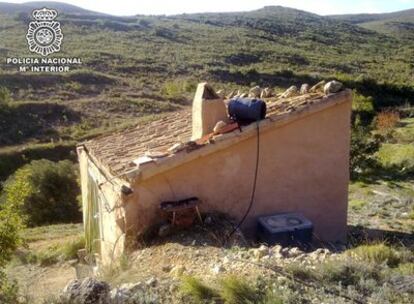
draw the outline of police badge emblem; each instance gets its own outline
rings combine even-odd
[[[42,9],[34,10],[32,13],[33,18],[36,20],[29,23],[28,31],[26,37],[29,47],[29,51],[45,56],[60,51],[60,47],[63,37],[59,22],[54,20],[58,14],[56,10],[44,8]]]

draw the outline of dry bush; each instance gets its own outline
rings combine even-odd
[[[375,125],[376,123],[376,128],[380,134],[385,135],[389,135],[397,125],[400,119],[399,113],[395,111],[382,111],[377,115]]]

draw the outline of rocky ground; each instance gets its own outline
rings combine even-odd
[[[182,292],[182,283],[184,277],[193,277],[219,287],[219,279],[233,275],[249,282],[256,288],[262,288],[257,284],[264,284],[265,288],[298,300],[286,300],[282,303],[358,303],[358,293],[349,286],[345,288],[339,284],[327,285],[327,282],[313,279],[320,270],[333,261],[339,264],[346,263],[350,257],[349,250],[344,246],[333,247],[329,245],[304,251],[296,247],[284,248],[278,245],[270,247],[246,240],[239,232],[228,242],[226,237],[232,229],[232,225],[220,216],[205,216],[204,225],[197,225],[188,230],[174,231],[167,236],[158,237],[144,247],[124,256],[111,267],[102,268],[93,279],[88,273],[88,277],[75,280],[76,274],[75,268],[79,269],[79,265],[75,265],[73,261],[54,264],[46,267],[30,264],[14,265],[8,269],[12,277],[18,280],[23,294],[30,303],[73,303],[68,300],[82,299],[80,303],[87,303],[85,298],[92,297],[96,303],[192,303],[192,298]],[[409,270],[411,281],[402,284],[408,284],[404,292],[408,295],[414,291],[414,273]],[[42,237],[33,236],[32,249],[44,241]],[[350,207],[350,220],[359,219],[353,207]],[[394,275],[394,270],[384,265],[381,273],[391,271],[390,280]],[[361,230],[351,227],[352,236],[363,235]],[[385,227],[387,220],[382,224],[380,218],[372,222],[380,227]],[[379,291],[384,286],[392,286],[390,282],[381,282],[377,287]],[[413,234],[405,229],[405,234],[409,236],[407,240],[413,240]],[[374,302],[370,303],[410,303],[408,302]],[[403,263],[412,265],[411,257]],[[63,297],[67,302],[62,302],[61,294],[64,288]],[[357,264],[346,267],[364,267]],[[356,246],[349,242],[348,247]],[[408,224],[398,227],[409,227]],[[300,281],[305,279],[305,285]],[[375,290],[373,296],[378,296]],[[358,195],[351,192],[351,196]],[[404,275],[402,280],[407,280]],[[396,287],[390,291],[394,292]]]
[[[338,255],[332,251],[342,249],[315,248],[307,253],[296,247],[283,248],[279,245],[270,247],[249,242],[244,239],[240,233],[225,245],[225,237],[232,229],[231,224],[220,222],[216,217],[206,217],[209,224],[202,226],[198,225],[189,230],[174,233],[170,236],[157,239],[147,247],[136,251],[121,261],[119,267],[111,269],[103,268],[98,275],[99,278],[109,283],[113,288],[110,292],[112,303],[124,303],[121,299],[127,299],[133,294],[154,299],[155,303],[183,303],[183,299],[179,292],[182,276],[193,276],[208,281],[213,281],[219,276],[233,275],[240,276],[251,281],[255,281],[262,277],[277,277],[281,280],[290,275],[279,269],[291,264],[296,264],[311,268],[327,258]]]

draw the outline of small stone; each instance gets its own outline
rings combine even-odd
[[[296,86],[292,86],[288,88],[281,96],[281,98],[287,98],[291,97],[296,96],[298,92],[298,88]]]
[[[277,279],[278,283],[281,283],[282,284],[287,282],[288,280],[286,277],[282,276],[278,276]]]
[[[175,144],[169,148],[168,147],[168,152],[173,153],[177,153],[181,151],[186,147],[184,143],[177,143]]]
[[[309,89],[309,92],[314,93],[318,92],[323,91],[324,85],[326,84],[325,80],[323,80],[319,82],[313,86]]]
[[[166,265],[162,266],[162,271],[165,272],[170,272],[172,268],[171,267],[170,265]]]
[[[260,98],[268,98],[272,96],[273,94],[272,89],[271,89],[267,87],[264,89],[263,89],[260,95]]]
[[[152,277],[145,282],[146,285],[151,287],[155,287],[157,283],[157,279],[153,277]]]
[[[118,304],[127,303],[127,302],[131,296],[131,294],[127,291],[121,288],[115,288],[110,291],[109,299],[110,297],[110,303],[116,303]]]
[[[283,248],[282,246],[277,244],[278,245],[274,245],[271,249],[272,253],[281,253],[281,252]]]
[[[225,98],[225,94],[224,90],[220,90],[215,93],[221,98]]]
[[[216,134],[220,133],[227,124],[223,121],[218,121],[215,126],[213,130],[214,133]]]
[[[224,272],[226,270],[223,265],[217,264],[219,265],[215,265],[212,269],[212,273],[214,274],[218,274]]]
[[[248,96],[252,98],[256,98],[260,97],[261,91],[260,87],[258,86],[256,86],[252,88],[249,91],[249,92]]]
[[[169,287],[169,292],[172,293],[176,292],[178,288],[179,287],[175,284],[171,284]]]
[[[228,99],[230,99],[234,97],[235,95],[236,97],[237,91],[238,90],[234,90],[230,92],[226,97]]]
[[[252,250],[253,256],[258,260],[259,260],[264,257],[268,255],[269,255],[269,248],[267,246],[263,245],[259,246],[261,247]]]
[[[72,260],[68,260],[67,262],[70,266],[74,267],[76,267],[74,266],[78,264],[78,260],[76,259],[70,259]]]
[[[161,237],[165,237],[171,234],[173,229],[172,225],[170,224],[164,224],[159,228],[158,232],[158,236]]]
[[[137,282],[135,283],[129,283],[121,284],[119,288],[119,289],[128,291],[130,293],[136,293],[138,291],[143,289],[144,288],[144,284],[141,282]]]
[[[410,218],[409,213],[407,212],[403,212],[400,214],[400,218],[402,219],[406,219]]]
[[[280,252],[284,257],[288,257],[290,248],[286,247],[284,248],[282,248]]]
[[[208,225],[212,224],[212,218],[209,216],[207,216],[204,221],[204,224]]]
[[[87,255],[87,250],[85,249],[80,249],[77,251],[77,255],[80,262],[85,262],[86,260],[86,258],[88,254]]]
[[[306,94],[309,92],[310,88],[309,84],[305,83],[306,84],[302,84],[300,89],[300,93],[301,95]]]
[[[342,83],[334,80],[329,82],[324,85],[324,92],[326,95],[338,92],[342,89],[343,85]]]
[[[302,254],[304,253],[299,249],[300,248],[294,247],[289,249],[287,255],[289,258],[293,258],[297,257]]]
[[[170,274],[175,277],[179,277],[183,275],[186,270],[187,269],[183,266],[181,265],[177,265],[175,266],[170,270]]]

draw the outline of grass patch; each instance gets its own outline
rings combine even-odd
[[[183,277],[181,282],[180,291],[185,295],[190,297],[194,303],[205,303],[212,300],[218,296],[217,291],[207,285],[197,278],[190,276]]]
[[[367,203],[366,201],[359,200],[353,199],[355,200],[350,200],[349,203],[349,207],[354,210],[359,210],[363,208]]]
[[[57,224],[53,225],[41,226],[25,229],[24,236],[26,242],[33,242],[45,240],[60,239],[69,236],[78,235],[82,232],[83,228],[83,224]]]
[[[385,263],[391,267],[397,266],[400,261],[400,257],[397,251],[390,247],[384,244],[380,243],[381,244],[362,245],[347,251],[349,255],[371,263],[380,264]]]
[[[341,260],[329,260],[323,263],[318,269],[319,270],[318,275],[320,280],[325,283],[333,283],[335,284],[340,283],[344,286],[352,286],[350,285],[358,286],[362,280],[372,279],[376,281],[379,281],[381,277],[380,269],[375,265],[371,264],[367,264],[349,258]]]
[[[58,263],[78,258],[77,257],[77,251],[85,247],[85,240],[83,236],[80,236],[74,240],[63,243],[57,244],[52,245],[44,249],[32,250],[20,250],[16,252],[15,256],[15,260],[23,264],[38,264],[43,267],[49,266]]]
[[[85,240],[84,236],[79,236],[76,240],[68,242],[62,247],[61,252],[63,259],[66,260],[76,259],[78,250],[85,248]]]
[[[413,143],[414,141],[414,118],[405,118],[407,119],[402,119],[400,122],[401,127],[398,127],[394,130],[393,137],[398,143]]]
[[[384,168],[388,169],[392,169],[394,168],[408,172],[414,172],[414,145],[406,144],[383,144],[380,148],[376,156],[379,162]]]
[[[289,273],[296,279],[302,280],[304,281],[311,280],[315,279],[315,273],[310,269],[309,269],[298,263],[292,263],[287,265],[285,269]]]
[[[414,263],[410,262],[412,263],[403,263],[398,266],[397,270],[400,274],[405,275],[414,276]]]
[[[245,281],[235,276],[229,276],[221,280],[220,284],[221,286],[220,295],[226,304],[245,304],[258,303],[260,300],[260,296],[256,289],[249,284]]]

